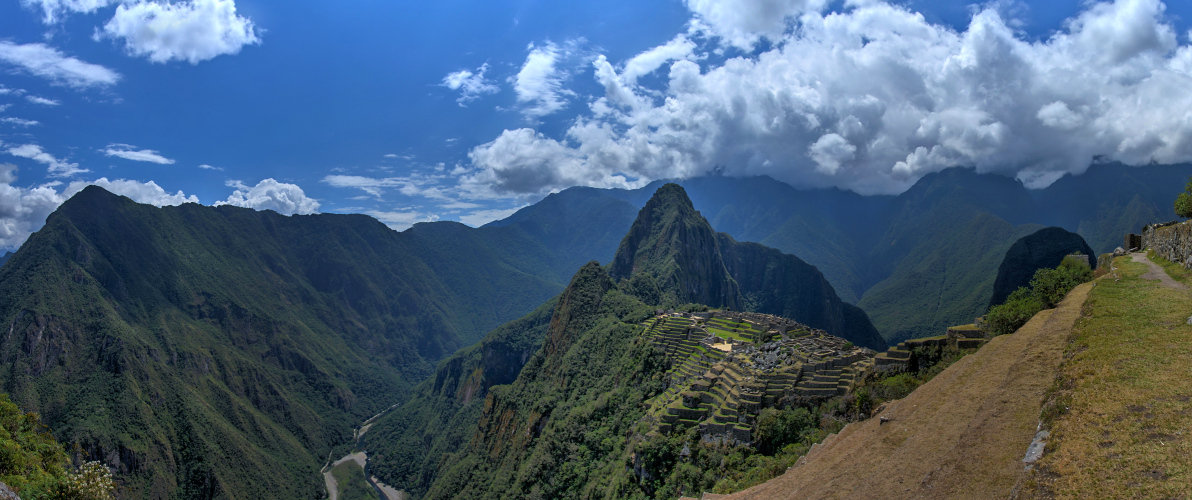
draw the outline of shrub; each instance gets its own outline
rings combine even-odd
[[[1186,218],[1192,217],[1192,176],[1190,176],[1185,187],[1185,191],[1179,194],[1174,203],[1174,211],[1178,216]]]
[[[812,413],[805,408],[779,410],[774,408],[765,408],[757,417],[757,433],[755,437],[755,444],[759,452],[768,455],[772,455],[787,445],[799,442],[808,431],[813,431],[818,428],[817,419]]]
[[[1001,305],[991,308],[985,319],[989,333],[994,336],[1013,333],[1027,322],[1033,316],[1044,308],[1043,304],[1028,288],[1020,287],[1007,298],[1006,302]]]
[[[1010,295],[1003,304],[991,308],[984,320],[987,331],[993,336],[1012,333],[1023,326],[1032,317],[1041,310],[1055,307],[1071,289],[1094,278],[1094,273],[1085,261],[1066,257],[1055,269],[1038,269],[1030,283],[1030,288],[1021,287]]]

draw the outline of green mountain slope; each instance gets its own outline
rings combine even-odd
[[[440,469],[448,466],[452,455],[467,445],[474,435],[489,389],[494,386],[512,383],[520,373],[523,366],[540,347],[558,302],[552,299],[524,317],[501,326],[488,335],[477,345],[462,350],[440,363],[435,375],[419,384],[409,401],[378,419],[365,436],[365,446],[369,452],[371,472],[416,498],[426,493]]]
[[[40,412],[59,439],[116,468],[129,498],[318,498],[323,490],[317,471],[331,447],[350,440],[352,427],[365,417],[404,399],[439,359],[478,339],[482,333],[537,306],[561,289],[553,271],[552,255],[516,227],[475,230],[456,224],[427,224],[399,233],[366,216],[322,215],[289,217],[226,206],[150,207],[90,186],[62,205],[0,270],[0,313],[10,333],[0,341],[0,384],[23,408]]]
[[[643,328],[636,323],[651,315],[651,308],[617,290],[608,274],[594,262],[582,267],[558,301],[543,345],[529,361],[514,384],[493,387],[479,417],[475,433],[465,448],[443,461],[444,467],[424,498],[626,498],[636,486],[629,482],[623,456],[628,443],[626,436],[644,414],[643,402],[664,388],[661,379],[667,367],[665,356],[639,336]]]

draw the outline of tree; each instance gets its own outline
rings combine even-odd
[[[1176,214],[1181,217],[1188,218],[1192,218],[1192,176],[1190,176],[1185,187],[1185,191],[1179,194],[1174,203],[1174,209]]]

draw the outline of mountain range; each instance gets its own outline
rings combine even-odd
[[[421,225],[399,234],[368,216],[329,214],[285,217],[274,212],[191,204],[161,208],[138,204],[97,187],[88,187],[58,208],[41,228],[0,269],[0,312],[8,333],[0,342],[0,385],[23,409],[39,412],[57,437],[85,458],[105,460],[121,476],[125,498],[318,498],[324,489],[316,471],[333,446],[350,441],[352,425],[408,397],[411,387],[431,374],[438,360],[476,342],[486,332],[527,312],[558,293],[566,282],[558,272],[572,265],[516,226],[475,229],[456,223]]]
[[[479,229],[450,222],[421,223],[399,233],[364,215],[288,216],[227,206],[150,207],[90,186],[66,202],[0,268],[0,314],[10,327],[0,344],[0,384],[23,409],[40,412],[54,434],[83,458],[103,460],[116,469],[126,498],[320,497],[319,467],[331,451],[350,442],[352,426],[392,405],[424,398],[423,413],[394,412],[454,430],[443,443],[431,424],[421,439],[446,451],[477,440],[466,423],[501,427],[487,399],[511,389],[535,362],[560,368],[601,358],[605,369],[635,366],[650,373],[648,351],[631,349],[618,326],[659,305],[697,301],[786,315],[872,345],[940,333],[944,327],[972,320],[988,306],[999,264],[1014,241],[1051,224],[1082,234],[1094,251],[1106,251],[1144,223],[1174,218],[1170,204],[1192,167],[1093,165],[1084,176],[1062,178],[1044,190],[1028,190],[1015,180],[955,168],[927,176],[899,196],[864,196],[837,190],[799,190],[765,177],[745,178],[707,177],[679,182],[688,204],[648,205],[662,182],[635,191],[571,188]],[[553,319],[576,304],[552,298],[581,282],[598,288],[576,326],[553,328]],[[552,406],[546,401],[506,410],[523,417]],[[423,474],[440,466],[411,460],[410,474]],[[662,205],[658,224],[633,225]],[[648,397],[653,385],[645,384],[624,398]],[[574,388],[621,387],[610,379]],[[596,351],[570,350],[586,341],[601,344]],[[556,333],[562,338],[544,353],[542,343]],[[370,440],[394,434],[380,424]],[[678,242],[700,246],[700,252],[672,246]],[[591,330],[589,321],[612,330]]]
[[[1172,205],[1179,189],[1192,173],[1192,165],[1130,167],[1118,164],[1094,164],[1081,176],[1066,175],[1045,188],[1033,190],[1014,179],[958,167],[926,175],[903,194],[866,196],[836,189],[800,190],[767,177],[734,178],[714,176],[677,181],[687,192],[695,207],[716,229],[740,241],[757,242],[802,259],[820,270],[842,300],[864,310],[887,342],[937,335],[949,326],[970,323],[988,307],[999,265],[1013,242],[1047,226],[1056,226],[1081,235],[1096,253],[1105,253],[1120,245],[1123,233],[1137,232],[1148,222],[1176,219]],[[602,220],[616,227],[601,234],[626,232],[634,221],[631,215],[665,182],[659,181],[637,190],[570,188],[488,226],[499,226],[549,220],[555,211],[571,214],[597,206],[601,214],[620,213]],[[606,263],[615,248],[606,245],[588,257]]]

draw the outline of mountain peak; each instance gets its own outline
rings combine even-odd
[[[709,222],[697,212],[683,187],[669,182],[660,187],[641,210],[629,231],[623,239],[612,264],[610,274],[613,279],[618,281],[643,272],[651,275],[658,283],[668,300],[677,303],[693,302],[718,307],[740,308],[741,296],[737,285],[726,269],[722,259],[716,234]]]

